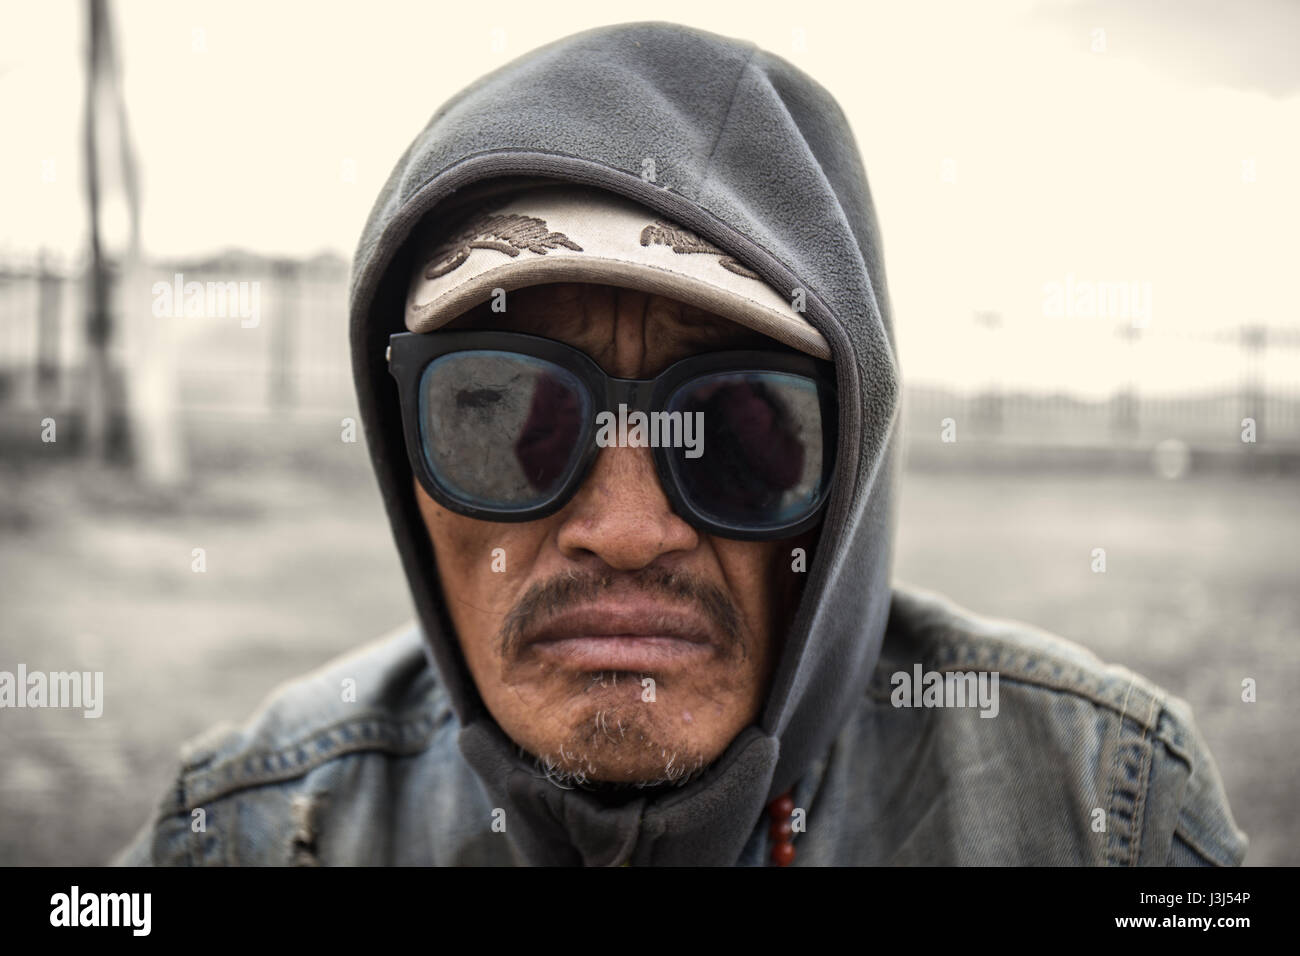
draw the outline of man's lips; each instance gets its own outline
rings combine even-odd
[[[650,670],[706,656],[713,651],[713,637],[705,618],[689,610],[651,600],[634,599],[602,602],[565,611],[548,619],[544,624],[524,636],[523,645],[528,650],[582,670]]]

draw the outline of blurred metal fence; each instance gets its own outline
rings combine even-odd
[[[1129,445],[1150,446],[1163,441],[1178,440],[1192,447],[1209,448],[1247,444],[1253,426],[1254,444],[1300,448],[1300,396],[1280,390],[1270,392],[1247,381],[1238,389],[1168,396],[1142,394],[1138,388],[1122,389],[1106,399],[1086,399],[1063,393],[1039,394],[1010,390],[986,389],[968,393],[926,385],[909,386],[905,391],[904,424],[910,436],[927,435],[942,442],[946,421],[951,421],[960,441],[1019,443],[1053,446]]]
[[[348,267],[342,257],[326,254],[307,260],[278,259],[234,252],[202,260],[151,263],[142,280],[150,285],[116,301],[136,303],[135,315],[123,315],[116,352],[129,377],[134,363],[167,366],[158,400],[172,402],[180,413],[237,418],[345,413],[355,408],[346,325]],[[1240,445],[1248,419],[1257,445],[1300,450],[1300,377],[1263,375],[1277,352],[1294,361],[1300,333],[1244,323],[1201,336],[1217,375],[1204,388],[1172,394],[1155,393],[1138,377],[1117,384],[1106,397],[1086,396],[1017,382],[1016,365],[1003,363],[993,377],[975,388],[909,380],[905,362],[904,425],[909,444],[934,444],[950,424],[959,442],[1044,447],[1149,446],[1174,439],[1196,449]],[[62,412],[78,407],[78,372],[85,358],[85,285],[78,270],[37,262],[0,269],[0,408]],[[195,283],[245,283],[257,289],[257,319],[239,315],[228,300],[222,313],[155,315],[160,285]],[[1171,343],[1143,332],[1148,363],[1180,361]],[[1098,326],[1084,335],[1114,338],[1113,330]],[[136,335],[133,355],[131,328],[148,326],[148,336]],[[142,302],[154,304],[141,316]]]
[[[142,277],[149,288],[122,290],[120,276],[115,277],[114,301],[142,303],[147,314],[121,314],[111,352],[128,373],[142,363],[165,366],[171,394],[154,396],[155,400],[173,401],[178,409],[215,415],[262,416],[330,411],[354,406],[347,334],[348,263],[340,257],[325,254],[309,260],[272,259],[233,253],[201,261],[153,264]],[[78,376],[86,356],[84,283],[77,272],[38,265],[0,270],[0,407],[48,410],[50,414],[76,409],[81,398]],[[156,289],[178,282],[182,288],[189,282],[256,289],[256,316],[241,315],[237,298],[224,300],[215,314],[205,307],[196,314],[184,314],[156,315],[153,310],[161,304]],[[132,331],[151,324],[167,334],[149,334],[147,350],[136,344],[144,338]]]

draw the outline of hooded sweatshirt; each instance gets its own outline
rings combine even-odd
[[[177,783],[121,861],[142,863],[763,864],[771,847],[764,807],[779,794],[794,794],[796,863],[1239,863],[1245,850],[1215,767],[1184,703],[1123,668],[1108,666],[1074,644],[1021,625],[983,620],[933,595],[890,586],[898,439],[899,370],[877,224],[862,164],[845,115],[831,95],[796,67],[750,43],[654,21],[598,28],[541,47],[479,79],[439,108],[393,169],[366,224],[353,263],[350,321],[355,383],[372,461],[414,603],[418,624],[277,690],[243,726],[222,725],[185,747]],[[586,184],[626,197],[705,238],[783,292],[803,292],[804,316],[830,345],[840,400],[835,471],[815,553],[761,713],[705,772],[682,787],[649,790],[619,799],[549,781],[492,720],[467,669],[445,609],[432,548],[415,501],[397,397],[384,357],[388,337],[403,328],[406,287],[418,234],[495,193],[556,181]],[[359,700],[340,703],[339,681],[355,679]],[[188,826],[196,807],[206,808],[206,835]]]

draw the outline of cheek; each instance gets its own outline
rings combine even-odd
[[[534,527],[534,523],[512,524],[476,520],[452,513],[441,507],[417,487],[417,501],[434,550],[443,594],[461,639],[475,639],[485,630],[495,631],[502,614],[511,607],[527,579],[527,574],[545,537],[545,529]]]
[[[815,530],[797,538],[766,542],[745,542],[713,537],[712,543],[733,600],[768,655],[768,665],[774,665],[784,644],[787,629],[800,600],[817,537]],[[804,556],[796,563],[795,548],[804,548]]]
[[[782,552],[777,542],[749,542],[713,537],[712,544],[732,599],[754,633],[765,642],[772,634],[774,627],[773,599],[784,595],[782,569],[789,566],[781,561]]]

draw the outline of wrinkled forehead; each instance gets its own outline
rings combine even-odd
[[[520,288],[503,295],[495,305],[491,299],[474,307],[443,327],[447,330],[493,330],[526,333],[554,339],[584,351],[612,374],[652,375],[676,361],[700,353],[725,350],[781,348],[775,340],[694,305],[664,296],[616,286],[587,283],[554,283]],[[635,372],[626,371],[630,365],[638,366]]]

